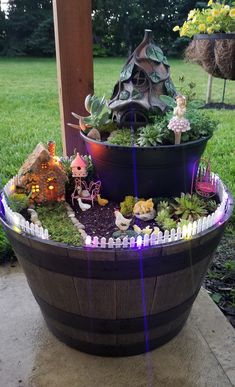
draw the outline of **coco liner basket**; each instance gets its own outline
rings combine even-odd
[[[178,196],[183,192],[190,192],[191,188],[194,165],[198,162],[203,152],[210,137],[202,138],[198,140],[177,145],[168,145],[153,147],[134,147],[114,145],[94,140],[88,137],[81,132],[81,136],[85,142],[87,150],[92,160],[97,177],[102,181],[102,195],[110,199],[119,201],[127,195],[142,197],[154,197],[158,196],[167,197]]]
[[[217,33],[209,35],[205,34],[201,34],[195,35],[189,46],[186,51],[186,55],[187,59],[195,62],[202,66],[207,72],[215,77],[223,78],[224,79],[235,80],[235,33]]]
[[[41,239],[23,233],[19,233],[4,220],[4,210],[2,214],[2,224],[27,277],[28,282],[49,328],[60,340],[73,347],[95,355],[114,356],[134,355],[151,350],[167,342],[181,330],[187,319],[215,250],[222,236],[225,226],[231,215],[233,206],[231,196],[224,186],[223,193],[225,200],[221,213],[213,226],[186,240],[173,241],[148,247],[132,248],[100,248],[88,247],[80,248]]]

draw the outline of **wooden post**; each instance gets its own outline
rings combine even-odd
[[[80,138],[78,130],[72,128],[67,125],[69,122],[79,124],[71,115],[71,112],[75,112],[81,115],[87,115],[84,105],[85,98],[88,94],[93,93],[93,63],[92,40],[91,0],[53,0],[54,22],[56,47],[57,67],[60,104],[61,122],[63,149],[64,154],[69,156],[74,153],[75,148],[82,153],[86,153],[84,145]]]
[[[206,104],[209,104],[211,102],[212,90],[212,84],[213,78],[211,74],[209,74],[208,79],[207,91],[206,98]]]

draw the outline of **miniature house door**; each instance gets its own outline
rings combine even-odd
[[[47,201],[57,201],[58,195],[58,187],[57,180],[55,176],[51,175],[47,180],[46,189],[46,197]]]

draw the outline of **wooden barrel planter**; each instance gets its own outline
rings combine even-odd
[[[194,167],[201,157],[205,149],[207,142],[210,137],[205,137],[198,140],[177,145],[168,145],[153,147],[135,147],[114,145],[94,140],[88,137],[80,131],[81,137],[85,142],[88,153],[91,156],[96,175],[102,182],[101,190],[103,196],[118,202],[127,195],[142,197],[165,197],[178,196],[183,192],[190,192]]]
[[[205,71],[212,75],[212,76],[231,80],[235,80],[235,33],[218,33],[209,35],[205,34],[201,34],[195,35],[189,46],[186,51],[186,58],[197,63],[203,67]]]
[[[232,200],[230,195],[227,209],[222,219],[214,226],[189,240],[183,240],[146,248],[124,249],[99,249],[74,247],[51,241],[46,241],[24,234],[19,234],[2,220],[6,233],[23,268],[34,296],[40,307],[49,329],[63,342],[82,351],[97,355],[110,356],[136,355],[153,349],[172,339],[183,327],[189,315],[191,308],[200,288],[204,276],[223,233],[226,224],[232,212]]]

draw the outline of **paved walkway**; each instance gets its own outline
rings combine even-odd
[[[201,291],[195,303],[189,319],[186,325],[179,335],[166,345],[148,354],[125,358],[102,358],[81,353],[68,347],[52,336],[46,327],[39,308],[30,292],[24,275],[17,263],[15,267],[0,267],[0,387],[230,387],[235,385],[235,336],[233,328],[215,305],[210,299],[205,290]]]

